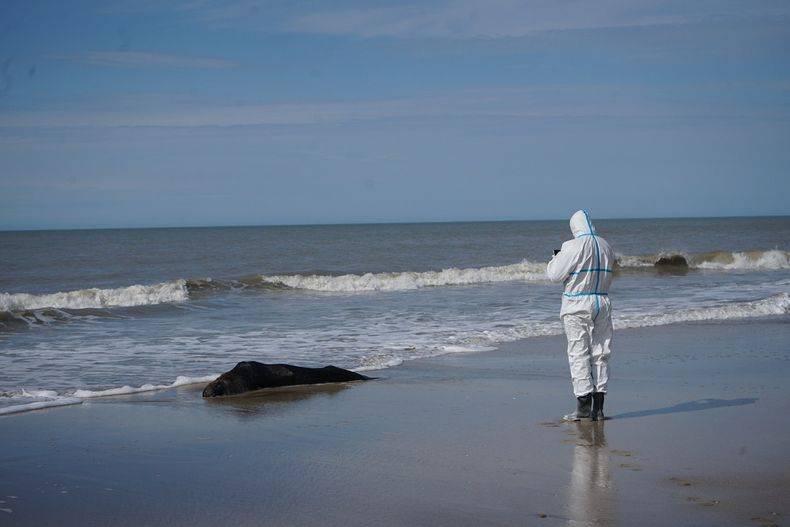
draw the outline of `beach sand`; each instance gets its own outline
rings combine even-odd
[[[790,511],[790,316],[756,321],[690,324],[617,331],[606,423],[560,423],[557,418],[573,408],[563,337],[536,338],[507,344],[495,352],[451,355],[416,361],[374,374],[379,380],[342,386],[298,388],[222,400],[202,400],[199,386],[88,401],[83,404],[0,418],[0,525],[254,525],[287,526],[316,525],[477,525],[786,525]]]

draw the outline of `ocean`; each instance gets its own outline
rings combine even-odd
[[[78,402],[88,398],[152,390],[211,379],[240,361],[287,362],[306,366],[333,365],[363,371],[394,367],[408,360],[451,353],[485,352],[504,342],[563,332],[558,316],[562,286],[545,280],[545,265],[554,250],[571,237],[567,221],[444,223],[0,232],[0,414]],[[615,329],[698,321],[723,321],[790,314],[790,217],[743,218],[593,220],[600,235],[607,239],[618,254],[618,268],[611,291]],[[653,265],[661,256],[683,254],[690,268],[664,271]]]

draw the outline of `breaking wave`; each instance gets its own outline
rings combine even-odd
[[[109,308],[141,306],[186,302],[192,294],[199,295],[224,290],[259,289],[263,290],[294,289],[330,292],[401,291],[433,287],[469,285],[513,281],[546,282],[544,262],[523,261],[509,265],[472,268],[449,268],[437,271],[414,271],[332,275],[328,274],[299,274],[259,275],[235,279],[219,279],[207,278],[181,279],[150,285],[134,285],[126,287],[102,289],[94,288],[43,294],[15,293],[0,293],[0,327],[45,323],[69,319],[74,315],[73,310],[79,310],[79,316],[110,317]],[[656,269],[661,258],[681,257],[690,269],[727,271],[738,270],[779,270],[790,269],[790,252],[779,250],[760,251],[728,252],[724,251],[690,254],[668,252],[642,256],[618,255],[617,262],[619,271],[646,271]]]
[[[719,251],[691,256],[692,266],[703,269],[742,270],[769,270],[790,269],[790,252],[778,250],[762,251],[728,252]]]
[[[288,289],[288,287],[282,284],[265,281],[261,275],[256,276],[246,277],[238,279],[226,279],[198,278],[186,280],[186,288],[189,293],[197,293],[227,290],[266,289],[274,290],[281,289]]]
[[[411,290],[420,288],[514,281],[546,282],[545,263],[525,260],[519,263],[510,265],[460,269],[450,268],[439,271],[376,273],[333,275],[264,275],[260,277],[263,282],[273,286],[284,286],[288,288],[329,292],[390,291]],[[682,257],[690,268],[728,270],[767,270],[790,269],[790,253],[779,250],[735,252],[713,252],[694,255],[686,255],[679,253],[662,253],[640,256],[618,255],[617,262],[620,269],[644,270],[655,269],[659,260],[677,255]]]
[[[545,264],[525,260],[516,264],[464,269],[450,268],[439,271],[350,274],[332,276],[328,275],[285,275],[261,276],[262,280],[271,284],[280,284],[290,288],[330,292],[387,291],[415,290],[419,288],[513,281],[547,281],[545,274]]]
[[[43,309],[91,309],[113,307],[124,307],[157,304],[171,302],[183,302],[189,298],[185,280],[174,281],[151,285],[135,285],[127,287],[108,289],[91,288],[67,292],[60,292],[47,294],[9,293],[0,293],[0,311],[13,312],[20,312]]]
[[[691,269],[726,270],[775,270],[790,269],[790,252],[774,249],[775,250],[734,252],[724,251],[717,251],[694,254],[688,254],[680,252],[664,252],[648,255],[617,255],[617,262],[620,268],[627,269],[642,269],[655,268],[660,259],[669,259],[673,257],[681,257]]]

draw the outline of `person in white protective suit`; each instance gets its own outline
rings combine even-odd
[[[564,282],[561,317],[568,342],[567,350],[574,393],[577,399],[577,410],[563,418],[571,421],[604,419],[603,408],[608,379],[608,363],[611,352],[612,331],[611,308],[608,292],[612,279],[615,256],[609,244],[597,234],[587,211],[579,210],[571,216],[570,225],[574,238],[563,243],[561,249],[547,265],[547,276],[552,282]]]

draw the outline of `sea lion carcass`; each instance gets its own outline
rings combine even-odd
[[[239,394],[259,389],[298,385],[330,383],[369,380],[370,378],[355,372],[332,366],[328,366],[321,368],[311,368],[295,366],[287,364],[266,364],[254,361],[245,361],[238,363],[235,367],[207,385],[203,392],[203,397],[213,397]]]

